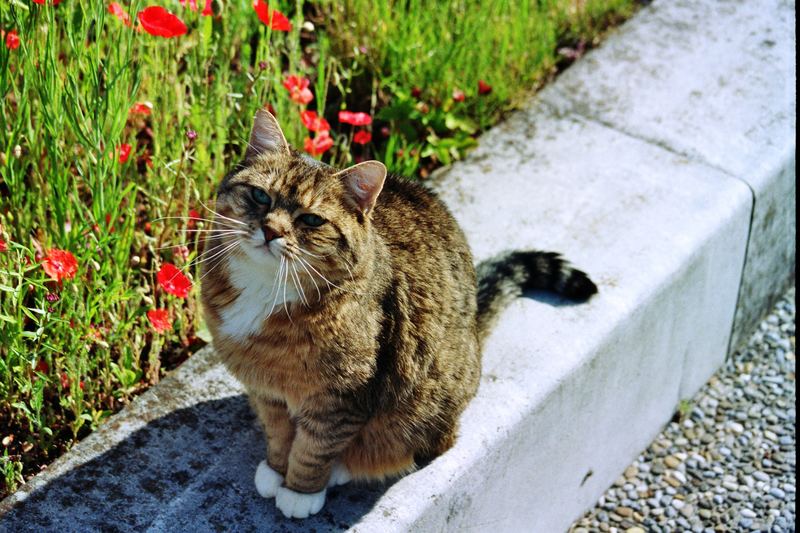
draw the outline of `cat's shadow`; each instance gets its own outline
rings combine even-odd
[[[523,292],[523,297],[527,298],[555,307],[570,307],[583,304],[586,302],[578,302],[569,299],[554,292],[545,290],[533,289],[535,290],[527,290]]]
[[[326,505],[319,514],[305,520],[288,520],[275,508],[274,500],[265,500],[256,493],[253,483],[254,472],[265,451],[264,438],[245,397],[235,396],[222,399],[202,402],[152,421],[106,452],[58,477],[34,492],[0,518],[0,531],[191,531],[196,533],[208,531],[344,531],[369,512],[390,484],[359,485],[353,483],[328,490]]]

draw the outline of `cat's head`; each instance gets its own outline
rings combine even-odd
[[[335,283],[359,261],[370,244],[371,215],[386,177],[386,167],[378,161],[367,161],[343,170],[333,168],[296,151],[289,146],[276,119],[268,111],[261,109],[256,114],[244,162],[224,179],[219,188],[216,203],[217,212],[215,246],[231,245],[234,254],[243,254],[257,265],[262,264],[270,271],[283,262],[291,262],[296,272],[314,276],[314,271]]]

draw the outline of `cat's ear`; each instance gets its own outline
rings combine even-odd
[[[365,214],[369,213],[375,205],[378,196],[382,189],[386,177],[387,171],[386,167],[381,163],[377,161],[366,161],[353,166],[337,173],[336,176],[343,180],[347,191],[352,200],[354,200],[360,210]]]
[[[266,109],[262,108],[256,112],[245,156],[246,161],[262,154],[269,153],[290,153],[289,146],[279,125],[276,118]]]

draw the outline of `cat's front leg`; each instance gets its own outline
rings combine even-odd
[[[294,427],[290,419],[286,404],[278,400],[266,397],[251,396],[256,411],[264,429],[267,442],[267,459],[259,464],[255,476],[255,483],[257,490],[262,497],[269,498],[274,497],[283,482],[288,469],[289,455],[294,434]]]
[[[278,489],[275,503],[286,517],[305,518],[319,511],[325,503],[326,487],[331,479],[332,469],[337,459],[366,422],[362,417],[344,408],[334,409],[320,409],[318,404],[313,411],[306,411],[295,418],[295,436],[289,456],[288,470],[283,486]]]

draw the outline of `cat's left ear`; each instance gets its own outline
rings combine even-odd
[[[386,167],[381,163],[377,161],[367,161],[355,165],[342,171],[338,172],[335,176],[342,179],[350,196],[355,202],[360,210],[365,214],[369,213],[375,205],[378,196],[382,189],[386,177],[387,171]]]
[[[256,112],[245,156],[245,159],[248,160],[265,153],[276,152],[289,153],[290,149],[288,144],[276,118],[264,107]]]

